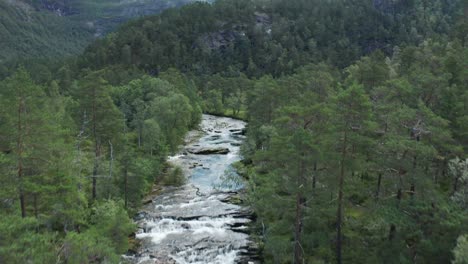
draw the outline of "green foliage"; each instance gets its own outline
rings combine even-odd
[[[456,159],[450,160],[448,165],[449,171],[453,179],[452,194],[452,198],[454,202],[455,202],[463,208],[468,208],[468,160],[462,160],[457,157]]]
[[[2,220],[0,224],[0,236],[1,240],[0,245],[0,261],[3,263],[10,263],[14,264],[27,263],[31,261],[45,263],[54,263],[56,259],[57,249],[55,246],[57,239],[57,235],[52,232],[36,232],[41,227],[39,221],[33,218],[22,218],[18,216],[1,214]]]
[[[455,258],[452,262],[454,264],[464,264],[468,263],[468,239],[466,235],[462,236],[460,236],[457,240],[457,245],[453,251]]]
[[[141,205],[141,200],[154,184],[181,185],[185,178],[180,169],[172,170],[169,177],[162,177],[163,166],[169,150],[175,151],[188,130],[197,123],[201,115],[198,98],[193,86],[185,87],[191,82],[175,70],[164,76],[175,83],[145,76],[120,86],[112,86],[104,78],[113,78],[108,69],[96,72],[84,71],[78,80],[68,80],[72,87],[61,87],[58,81],[53,80],[41,86],[34,82],[24,68],[20,68],[14,75],[0,82],[0,103],[11,106],[0,109],[1,130],[0,149],[0,164],[2,185],[0,191],[2,213],[36,217],[21,219],[17,230],[10,217],[1,228],[1,237],[6,242],[13,241],[13,234],[18,232],[16,242],[3,245],[0,260],[10,263],[27,263],[34,259],[44,263],[115,263],[129,247],[128,238],[135,228],[126,211],[133,212]],[[102,201],[104,197],[113,199]]]
[[[60,253],[60,260],[66,263],[80,264],[83,263],[113,263],[118,262],[120,257],[112,247],[111,241],[105,237],[101,237],[101,234],[92,230],[82,233],[69,232],[63,242],[63,247]]]
[[[425,37],[443,38],[447,35],[450,25],[456,22],[460,14],[461,1],[433,1],[429,3],[417,1],[407,4],[403,1],[396,1],[382,8],[378,5],[381,1],[354,2],[335,0],[331,2],[309,1],[272,1],[267,3],[245,0],[236,1],[222,0],[212,4],[200,3],[185,6],[177,10],[170,10],[159,15],[132,22],[123,27],[115,34],[95,43],[87,50],[83,59],[84,63],[99,68],[112,64],[128,63],[131,53],[131,63],[150,72],[167,69],[173,67],[198,74],[208,74],[228,72],[232,70],[245,72],[250,76],[291,74],[298,67],[312,62],[327,61],[342,67],[349,65],[360,57],[378,49],[382,50],[387,54],[391,53],[395,45],[402,43],[419,44]],[[373,83],[375,79],[384,77],[385,64],[380,61],[380,65],[371,65],[362,72],[373,72],[375,76],[368,79],[365,85]],[[430,12],[432,16],[425,16],[426,12]]]
[[[170,186],[182,186],[186,181],[186,177],[183,172],[182,168],[178,167],[180,166],[176,166],[174,167],[169,169],[168,173],[167,171],[166,173],[163,180],[163,184]]]
[[[423,78],[416,79],[411,71],[427,72],[431,84],[452,69],[434,66],[425,68],[429,62],[413,57],[404,63],[401,54],[431,54],[431,61],[443,61],[445,56],[450,56],[450,44],[441,48],[437,41],[416,47],[409,47],[394,53],[391,59],[378,54],[363,58],[337,74],[335,68],[313,65],[305,67],[293,75],[279,78],[264,77],[256,81],[248,97],[249,123],[248,139],[243,149],[246,160],[252,162],[248,171],[250,200],[261,224],[257,230],[263,239],[266,262],[288,262],[299,259],[328,262],[336,261],[334,251],[336,246],[335,227],[340,218],[334,216],[336,199],[339,203],[340,177],[344,177],[343,186],[342,261],[353,263],[410,263],[415,256],[422,263],[445,263],[453,258],[450,252],[458,236],[465,233],[468,216],[463,208],[465,200],[464,159],[449,160],[458,155],[466,156],[463,150],[464,139],[452,136],[458,128],[451,125],[454,120],[444,109],[450,109],[465,98],[455,99],[437,87],[450,86],[449,81],[442,81],[427,94],[428,82]],[[295,254],[294,243],[301,243],[303,255]],[[447,98],[453,98],[451,106],[440,104]],[[314,80],[314,76],[323,76],[321,84]],[[287,208],[287,213],[276,211],[278,207]],[[303,229],[295,229],[301,221]]]
[[[207,112],[220,115],[220,114],[224,113],[224,109],[222,101],[222,95],[220,91],[218,90],[210,90],[206,96],[207,98],[205,101],[204,107],[204,111]]]
[[[80,222],[80,211],[83,205],[83,198],[75,188],[82,181],[74,176],[73,157],[69,156],[71,145],[68,141],[67,125],[70,125],[64,105],[67,99],[61,98],[50,90],[51,96],[47,97],[42,87],[38,86],[32,82],[28,74],[23,70],[19,70],[17,74],[3,82],[2,104],[13,103],[12,107],[5,108],[0,115],[3,121],[0,128],[2,132],[2,151],[11,153],[7,156],[4,173],[2,175],[4,181],[14,186],[23,201],[21,207],[23,214],[33,213],[36,217],[40,215],[49,218],[49,223],[59,228],[73,226],[76,221]],[[17,195],[10,191],[6,191],[4,199],[11,199]],[[65,196],[65,199],[56,197],[50,193],[57,193]]]
[[[181,143],[184,136],[191,124],[190,115],[193,110],[189,102],[188,98],[180,94],[171,94],[166,97],[159,97],[152,101],[149,107],[149,115],[157,118],[160,128],[166,136],[166,141],[171,152],[175,152]]]
[[[97,232],[100,236],[108,238],[115,251],[122,254],[128,249],[128,236],[134,229],[134,225],[124,208],[122,203],[110,200],[97,203],[91,210],[91,216],[90,223],[92,227],[90,232]]]

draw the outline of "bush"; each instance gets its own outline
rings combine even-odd
[[[132,221],[125,210],[122,202],[117,202],[113,200],[108,200],[106,201],[100,202],[95,205],[92,210],[91,221],[90,221],[97,233],[101,236],[110,240],[112,245],[116,252],[123,253],[129,248],[128,240],[128,236],[134,231],[135,227]]]
[[[102,236],[94,229],[90,229],[85,232],[80,234],[73,232],[68,233],[65,239],[62,250],[60,253],[60,257],[63,262],[70,264],[97,263],[118,263],[119,255],[115,253],[114,249],[112,248],[111,241],[107,238]]]
[[[453,251],[453,252],[455,259],[452,263],[455,264],[468,264],[468,235],[463,235],[465,236],[460,236],[457,241],[457,245]]]
[[[18,216],[0,215],[1,220],[0,223],[0,263],[10,263],[14,264],[19,263],[55,263],[56,249],[56,233],[39,232],[40,224],[36,218],[21,218]]]
[[[186,179],[182,169],[178,166],[175,167],[170,169],[169,169],[168,173],[165,176],[163,180],[163,184],[166,186],[181,186],[186,183]]]

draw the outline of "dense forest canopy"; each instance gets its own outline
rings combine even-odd
[[[66,59],[16,60],[0,66],[0,216],[0,263],[115,263],[136,241],[127,238],[135,229],[130,217],[140,208],[142,199],[155,185],[181,185],[184,179],[179,170],[166,165],[167,155],[176,152],[188,130],[196,127],[203,113],[234,116],[248,121],[247,139],[242,148],[244,160],[235,166],[246,181],[246,202],[255,212],[257,220],[252,229],[266,263],[467,263],[468,241],[468,46],[467,0],[320,1],[310,0],[219,0],[211,4],[199,2],[132,21],[90,45],[80,56]],[[2,14],[3,30],[9,32],[5,40],[14,43],[22,31],[15,31]],[[72,48],[67,40],[59,39],[56,44]],[[7,8],[1,10],[12,17],[15,11]],[[91,34],[80,29],[76,34]]]
[[[84,64],[99,67],[110,64],[131,63],[149,71],[175,67],[200,74],[223,72],[230,67],[257,77],[264,74],[271,74],[278,76],[292,73],[295,68],[313,62],[326,61],[331,64],[341,67],[347,66],[364,55],[380,49],[386,54],[391,54],[396,45],[418,45],[428,38],[444,41],[456,34],[459,19],[463,18],[463,10],[461,1],[438,1],[430,4],[423,1],[397,1],[388,6],[378,1],[363,1],[355,2],[335,0],[330,2],[320,1],[239,1],[225,1],[218,1],[214,5],[199,3],[166,12],[160,16],[151,17],[128,24],[121,29],[118,34],[112,34],[90,46],[84,56]],[[460,41],[465,42],[463,34]]]

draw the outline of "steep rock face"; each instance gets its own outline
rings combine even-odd
[[[44,9],[52,12],[60,16],[67,16],[80,13],[79,12],[79,11],[73,7],[75,5],[73,5],[71,0],[39,0],[39,4],[41,9]]]
[[[234,44],[238,40],[246,37],[246,31],[248,26],[244,24],[237,24],[230,28],[221,30],[214,32],[207,33],[199,37],[197,41],[195,41],[194,47],[201,47],[206,50],[226,50],[229,46]],[[259,12],[254,12],[254,22],[256,28],[263,31],[268,34],[271,32],[272,20],[268,14]]]
[[[272,25],[272,20],[270,16],[268,14],[259,12],[256,12],[254,13],[255,17],[256,27],[270,29]]]
[[[223,30],[219,31],[203,35],[205,36],[200,37],[201,42],[205,48],[212,50],[224,49],[226,48],[238,38],[244,34],[245,36],[245,33],[232,30]]]

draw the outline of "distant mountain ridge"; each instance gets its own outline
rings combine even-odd
[[[0,63],[11,60],[40,57],[56,57],[79,54],[94,39],[114,30],[119,25],[133,18],[159,13],[168,8],[180,6],[198,0],[123,0],[119,1],[111,0],[0,0],[0,34],[3,38],[0,42]]]

